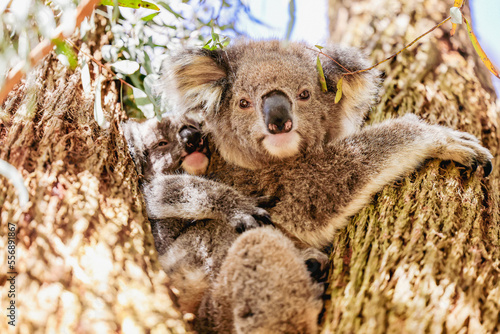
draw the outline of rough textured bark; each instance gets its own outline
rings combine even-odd
[[[117,99],[118,93],[113,82],[104,82],[102,91],[104,114],[110,126],[106,129],[99,128],[93,117],[94,93],[85,94],[82,88],[80,70],[72,71],[61,64],[53,54],[45,58],[9,96],[0,115],[0,157],[14,165],[22,174],[30,194],[30,205],[24,210],[19,209],[15,188],[5,178],[0,177],[1,222],[0,227],[0,282],[2,315],[6,314],[7,298],[7,267],[6,260],[7,226],[8,222],[17,224],[16,294],[17,318],[16,328],[9,326],[4,315],[0,323],[0,332],[39,333],[114,333],[118,332],[131,333],[185,333],[187,328],[180,313],[176,308],[166,275],[159,268],[149,224],[144,216],[144,204],[138,190],[136,175],[119,128],[122,113]],[[101,23],[96,31],[81,48],[99,59],[99,48],[109,41]],[[93,86],[99,68],[89,61]]]
[[[380,192],[370,206],[354,217],[348,227],[336,237],[332,254],[333,267],[330,277],[331,298],[325,314],[324,333],[498,333],[500,329],[500,202],[499,109],[489,76],[473,50],[463,25],[457,35],[449,38],[450,23],[418,42],[414,47],[379,68],[385,72],[381,102],[369,116],[369,123],[411,112],[415,113],[430,121],[475,134],[495,156],[493,174],[487,179],[483,179],[481,170],[473,174],[447,162],[431,161],[414,174]],[[375,63],[398,51],[406,44],[445,18],[453,1],[425,0],[414,1],[406,0],[329,0],[331,40],[365,48]]]

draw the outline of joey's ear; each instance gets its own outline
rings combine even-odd
[[[188,50],[169,59],[164,65],[164,70],[163,78],[165,93],[169,94],[174,93],[177,99],[177,103],[185,109],[197,108],[202,107],[206,112],[214,111],[218,109],[221,97],[224,90],[228,73],[228,65],[226,52],[221,50]]]
[[[351,123],[348,127],[352,127],[353,131],[360,126],[372,105],[377,101],[380,84],[380,72],[375,69],[357,74],[343,76],[342,93],[342,97],[339,103],[346,116],[346,121]],[[323,51],[336,61],[320,54],[328,90],[332,94],[336,94],[338,80],[348,71],[353,72],[364,69],[369,68],[371,64],[366,57],[359,49],[336,46],[333,46]]]

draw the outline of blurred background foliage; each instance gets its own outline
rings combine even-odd
[[[272,37],[305,40],[312,45],[325,43],[327,36],[327,2],[316,0],[312,6],[308,1],[292,0],[269,1],[259,0],[176,0],[149,1],[133,0],[103,0],[94,13],[107,19],[109,32],[113,34],[112,44],[106,46],[101,50],[103,59],[115,74],[113,78],[121,82],[121,101],[129,116],[137,118],[151,118],[169,110],[168,101],[157,100],[152,92],[163,60],[172,51],[188,46],[211,48],[223,48],[231,39],[243,34],[255,38]],[[71,0],[0,0],[0,86],[4,84],[5,74],[12,68],[24,64],[23,72],[29,71],[29,54],[42,39],[53,40],[60,61],[72,67],[81,66],[83,87],[89,87],[86,62],[94,60],[88,58],[78,63],[76,45],[57,38],[56,27],[69,32],[74,29],[77,6],[83,1]],[[92,18],[83,22],[73,39],[86,39],[88,32],[95,26]],[[297,15],[298,28],[294,30]],[[96,110],[96,115],[102,114],[101,110]]]
[[[221,48],[228,44],[231,39],[241,34],[238,23],[249,20],[263,25],[258,19],[252,16],[249,6],[241,0],[170,0],[150,2],[137,0],[103,0],[95,10],[96,14],[106,18],[108,23],[107,30],[113,34],[112,44],[105,46],[101,51],[104,62],[109,64],[117,79],[122,83],[121,88],[122,103],[129,116],[138,118],[158,116],[168,110],[168,105],[156,100],[152,93],[152,87],[157,80],[162,61],[172,51],[188,46],[212,48]],[[95,60],[87,59],[78,63],[76,58],[77,48],[75,39],[85,39],[94,26],[93,18],[85,19],[71,43],[57,38],[56,27],[71,32],[74,27],[79,1],[73,0],[1,0],[0,5],[0,87],[4,82],[6,73],[18,64],[25,64],[22,72],[27,72],[30,66],[29,53],[44,39],[52,40],[60,61],[71,67],[81,66],[83,85],[88,87],[86,62]]]

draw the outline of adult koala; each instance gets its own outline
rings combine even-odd
[[[337,82],[346,70],[354,71],[368,67],[369,63],[357,49],[334,47],[327,53],[344,68],[329,59],[323,62],[324,73],[327,80],[328,93],[321,92],[316,65],[317,52],[301,44],[276,41],[243,41],[225,50],[188,50],[174,58],[170,64],[166,64],[166,74],[163,81],[166,92],[175,87],[180,93],[178,103],[184,109],[202,106],[205,111],[205,132],[213,134],[212,139],[225,161],[250,169],[255,169],[304,152],[315,151],[333,139],[347,136],[359,129],[378,91],[378,72],[374,70],[344,78],[343,96],[338,104],[334,104]]]
[[[368,67],[366,60],[356,49],[335,47],[326,52],[332,58],[323,62],[328,92],[322,93],[316,67],[316,52],[301,44],[272,41],[254,42],[248,41],[239,43],[225,50],[186,50],[168,63],[163,85],[165,93],[178,92],[177,104],[184,110],[203,108],[205,121],[204,130],[215,147],[210,168],[215,179],[233,186],[244,194],[275,196],[280,200],[270,212],[273,222],[289,235],[316,247],[323,247],[330,243],[336,230],[345,225],[347,219],[370,201],[371,197],[385,185],[412,171],[429,158],[453,160],[472,168],[483,165],[486,177],[491,171],[491,154],[471,135],[440,126],[426,124],[413,114],[360,129],[364,118],[375,98],[379,81],[377,72],[372,70],[353,75],[344,76],[343,96],[338,105],[334,103],[337,82],[347,70],[351,72]]]

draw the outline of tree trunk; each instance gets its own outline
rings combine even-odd
[[[1,223],[0,228],[0,280],[2,299],[2,314],[6,314],[10,300],[14,300],[18,311],[14,328],[3,315],[0,324],[0,332],[41,333],[112,333],[121,332],[130,333],[159,332],[184,333],[188,330],[180,313],[176,308],[166,275],[160,269],[149,225],[144,215],[144,204],[138,192],[137,177],[119,126],[122,115],[117,99],[118,93],[113,81],[105,81],[102,86],[102,100],[105,117],[109,123],[108,129],[101,129],[94,119],[94,93],[99,67],[88,60],[94,89],[90,95],[83,92],[80,69],[73,71],[64,67],[52,53],[31,72],[24,82],[16,87],[4,104],[0,119],[0,158],[13,164],[23,176],[30,195],[30,203],[24,210],[20,209],[15,188],[4,177],[0,178]],[[8,222],[17,225],[15,279],[15,298],[6,298],[10,283],[7,279],[6,247]],[[100,60],[100,47],[109,41],[102,21],[94,33],[80,48]],[[84,57],[81,51],[78,55],[81,61]]]
[[[369,123],[411,112],[433,123],[438,123],[476,135],[495,157],[491,177],[484,179],[480,170],[473,174],[449,162],[431,161],[418,171],[394,185],[387,186],[368,207],[354,217],[348,227],[337,236],[332,254],[333,268],[330,277],[331,298],[325,314],[324,333],[498,333],[500,329],[500,204],[499,109],[489,75],[473,49],[464,25],[460,26],[454,38],[449,36],[450,22],[422,39],[407,51],[379,67],[385,74],[381,102],[370,114]],[[368,50],[374,63],[391,55],[445,18],[454,2],[434,0],[329,0],[331,41],[353,45]]]

